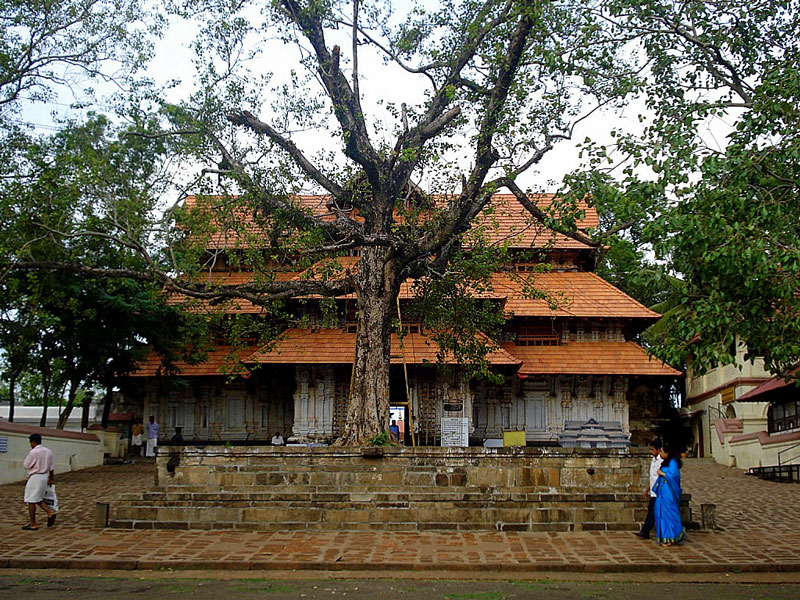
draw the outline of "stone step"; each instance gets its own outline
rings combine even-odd
[[[386,494],[397,493],[426,493],[439,494],[476,492],[481,493],[509,494],[514,493],[537,494],[551,494],[555,488],[548,486],[392,486],[370,485],[335,486],[295,485],[248,485],[198,486],[163,485],[158,487],[147,488],[146,492],[159,492],[192,494],[203,493],[247,494],[256,493],[302,493],[335,494],[341,493],[344,488],[350,493],[382,493]],[[562,486],[558,488],[559,493],[575,495],[596,494],[609,494],[609,488],[595,488],[588,486]]]
[[[474,490],[459,491],[407,492],[293,492],[279,491],[257,492],[191,492],[154,491],[137,494],[122,494],[119,499],[120,504],[157,504],[163,502],[213,503],[248,502],[254,503],[285,502],[346,503],[361,502],[524,502],[530,503],[621,502],[640,502],[640,496],[636,494],[619,493],[613,494],[586,493],[580,494],[553,493],[499,492],[482,492]]]
[[[214,523],[200,522],[172,522],[117,519],[111,521],[109,527],[120,529],[159,530],[198,530],[275,531],[386,531],[409,532],[434,531],[472,531],[476,532],[497,531],[518,532],[522,531],[535,532],[606,531],[637,531],[640,527],[640,522],[621,523],[578,523],[570,522],[548,523],[521,523],[497,522],[492,526],[485,523],[439,522],[424,523],[420,522],[339,522],[335,523],[298,521],[294,522],[283,521],[278,523],[262,522],[218,522]]]
[[[301,529],[373,529],[419,531],[429,529],[531,531],[607,530],[633,530],[644,516],[645,508],[629,506],[595,506],[577,505],[569,507],[535,506],[525,503],[473,506],[421,503],[411,503],[407,506],[379,507],[371,505],[359,506],[343,503],[337,506],[330,505],[294,507],[285,505],[241,507],[224,506],[202,507],[119,507],[110,526],[122,528],[149,529],[245,529],[268,530]]]
[[[395,509],[411,509],[454,510],[483,511],[487,508],[530,511],[553,510],[571,510],[580,509],[586,512],[615,510],[623,512],[630,510],[645,510],[640,503],[629,502],[619,503],[597,503],[588,508],[585,503],[533,503],[521,501],[457,501],[451,502],[417,501],[373,502],[356,503],[352,502],[264,502],[240,501],[223,504],[202,502],[198,503],[183,501],[177,502],[165,501],[161,502],[147,501],[121,505],[116,508],[116,514],[135,514],[139,516],[150,514],[146,511],[158,511],[165,508],[164,514],[169,514],[173,509],[179,511],[200,511],[213,516],[209,509],[219,509],[224,512],[230,509],[237,511],[252,509],[280,510],[285,508],[315,511],[319,510],[328,511],[373,510],[377,512]]]
[[[171,505],[220,504],[240,503],[245,505],[273,503],[313,503],[317,504],[360,503],[372,502],[380,504],[398,502],[467,502],[476,503],[499,502],[555,503],[641,502],[639,495],[624,493],[608,494],[587,493],[583,494],[506,492],[482,492],[475,490],[467,490],[444,492],[357,492],[319,493],[310,491],[302,492],[288,492],[278,490],[263,492],[192,492],[153,491],[136,494],[122,494],[117,502],[121,505],[155,506],[167,503]]]

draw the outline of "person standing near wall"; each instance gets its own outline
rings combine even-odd
[[[48,486],[54,484],[54,463],[52,451],[42,445],[41,435],[36,433],[29,436],[29,441],[31,449],[23,462],[23,467],[29,472],[24,494],[24,502],[28,504],[30,523],[22,526],[22,530],[38,530],[39,526],[36,520],[36,509],[37,505],[47,513],[47,527],[55,525],[56,513],[44,502],[44,496]]]
[[[655,523],[654,509],[656,498],[656,494],[653,489],[658,478],[658,471],[661,467],[663,460],[660,455],[660,450],[662,445],[660,440],[656,439],[649,444],[649,451],[651,455],[651,461],[649,469],[649,485],[643,494],[648,500],[648,512],[645,520],[639,532],[634,535],[644,539],[649,539],[651,531]]]
[[[392,419],[391,423],[389,428],[391,437],[394,442],[400,442],[400,431],[398,426],[396,420]]]
[[[155,422],[154,416],[149,416],[149,422],[146,428],[146,457],[155,457],[159,430],[159,424]]]
[[[660,455],[663,461],[657,472],[658,478],[654,489],[657,497],[654,507],[656,539],[663,546],[669,546],[681,544],[685,538],[685,531],[683,527],[680,506],[682,495],[680,469],[682,465],[677,448],[673,444],[664,443],[660,451]]]
[[[142,456],[142,447],[144,428],[141,422],[141,419],[137,418],[134,423],[131,430],[132,436],[133,455],[137,456]]]

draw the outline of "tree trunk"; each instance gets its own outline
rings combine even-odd
[[[40,420],[40,427],[46,427],[47,423],[47,415],[51,382],[51,373],[49,369],[45,368],[42,369],[43,405],[42,414]]]
[[[69,386],[68,399],[66,405],[59,415],[57,425],[57,429],[61,429],[63,430],[69,417],[71,414],[74,404],[74,400],[77,392],[78,382],[70,381]]]
[[[81,431],[85,432],[88,428],[89,413],[91,401],[93,396],[91,391],[87,391],[82,401],[81,427]]]
[[[12,369],[9,380],[9,413],[8,422],[14,422],[15,402],[15,388],[16,384],[17,374],[16,370]]]
[[[109,419],[113,393],[113,383],[109,382],[106,385],[106,393],[104,397],[104,401],[102,417],[101,426],[104,430],[108,428]]]
[[[336,445],[351,446],[364,444],[383,431],[388,431],[389,421],[389,378],[391,327],[399,289],[394,261],[387,257],[387,250],[382,248],[363,248],[361,254],[357,279],[357,292],[359,311],[353,375],[352,393],[349,402],[343,435],[337,440]]]

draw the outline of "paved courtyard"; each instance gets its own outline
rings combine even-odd
[[[663,548],[625,532],[530,533],[368,532],[237,532],[92,529],[95,502],[111,502],[118,494],[152,486],[154,466],[150,465],[107,466],[68,474],[57,474],[57,487],[62,508],[55,528],[29,532],[19,530],[25,519],[25,507],[21,501],[24,482],[0,486],[0,567],[152,569],[163,568],[381,570],[385,569],[490,572],[561,571],[584,572],[740,572],[785,571],[800,572],[800,535],[797,530],[797,507],[800,503],[800,485],[765,482],[711,462],[688,460],[683,471],[683,489],[693,495],[694,518],[699,519],[701,503],[715,502],[720,531],[691,531],[682,547]]]

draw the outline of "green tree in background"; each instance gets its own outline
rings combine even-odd
[[[138,0],[40,0],[36,2],[21,0],[4,0],[0,5],[0,117],[8,118],[10,114],[17,113],[22,102],[47,102],[57,97],[59,86],[89,99],[92,95],[88,82],[114,80],[120,85],[144,63],[152,49],[152,37],[158,33],[163,20],[156,14],[149,14]]]
[[[118,133],[105,117],[93,116],[84,124],[70,123],[55,135],[25,139],[26,146],[17,152],[16,175],[0,184],[0,208],[3,218],[3,235],[0,248],[7,264],[27,263],[30,268],[6,270],[0,282],[2,297],[0,332],[10,399],[14,402],[16,382],[26,373],[37,372],[41,384],[42,426],[47,406],[65,390],[66,401],[57,426],[63,427],[81,389],[98,383],[108,390],[118,376],[129,373],[151,347],[170,358],[189,343],[183,334],[192,328],[192,315],[167,305],[160,286],[151,282],[139,251],[110,243],[103,235],[83,235],[86,230],[112,235],[118,227],[146,229],[155,202],[149,193],[160,189],[158,185],[163,147]],[[83,267],[90,264],[105,276],[97,277]],[[63,265],[75,265],[73,271]]]
[[[619,217],[637,223],[620,244],[612,243],[609,255],[628,275],[622,287],[646,302],[652,302],[668,316],[650,335],[655,353],[676,365],[689,361],[696,372],[735,360],[735,338],[746,343],[746,359],[763,356],[768,370],[783,374],[800,359],[800,295],[800,236],[798,231],[800,152],[798,109],[800,90],[796,56],[800,55],[800,7],[796,1],[716,2],[609,2],[610,18],[622,33],[637,37],[647,64],[639,91],[648,108],[641,133],[617,132],[615,146],[591,146],[594,170],[569,179],[575,194],[591,193],[600,207],[607,206]],[[668,298],[635,288],[643,282]],[[604,167],[611,162],[614,174]]]

